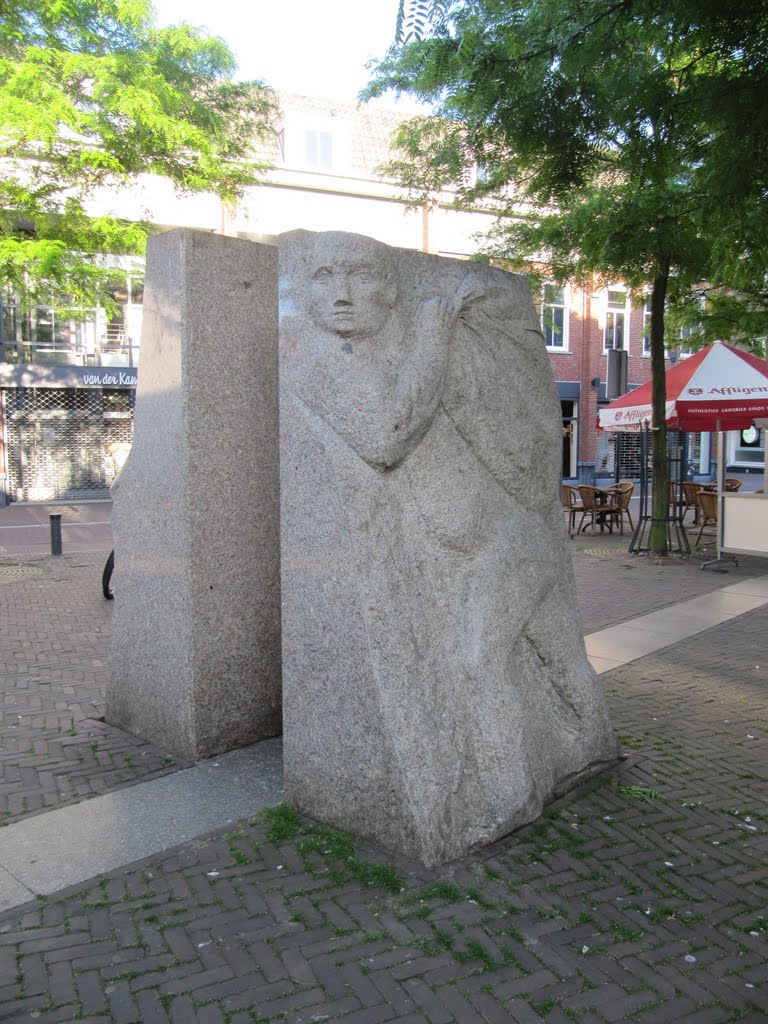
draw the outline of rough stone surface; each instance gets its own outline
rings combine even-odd
[[[116,555],[116,595],[106,719],[187,758],[202,758],[280,733],[279,551],[277,440],[277,365],[276,252],[272,247],[186,230],[156,236],[149,244],[133,449],[114,490],[113,530]]]
[[[313,816],[370,837],[429,865],[459,857],[538,816],[547,798],[563,780],[617,753],[602,694],[585,654],[559,497],[560,416],[555,387],[527,285],[523,279],[490,268],[387,247],[355,234],[297,232],[280,238],[281,488],[284,756],[286,796]]]

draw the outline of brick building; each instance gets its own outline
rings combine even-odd
[[[409,206],[401,189],[376,170],[390,158],[391,135],[404,115],[397,111],[284,94],[268,157],[273,165],[262,184],[249,190],[235,209],[210,195],[179,197],[164,180],[145,176],[134,188],[93,194],[90,212],[153,221],[160,230],[187,227],[266,242],[291,229],[355,231],[390,244],[463,259],[477,252],[478,238],[495,223],[492,209],[455,210],[448,190],[420,209]],[[13,294],[0,294],[0,503],[104,495],[130,444],[134,388],[140,368],[141,283],[135,262],[127,262],[120,314],[108,321],[102,309],[70,317],[42,306],[22,310]],[[546,284],[534,298],[541,306],[543,331],[558,388],[563,418],[563,478],[571,479],[638,475],[633,441],[622,441],[617,467],[616,440],[596,430],[598,402],[605,400],[607,352],[616,347],[628,352],[628,386],[635,387],[649,379],[648,312],[618,283],[592,291]],[[762,463],[764,438],[762,431],[756,440],[730,436],[727,460],[734,469]],[[710,472],[708,434],[693,447],[697,472]],[[685,352],[673,347],[671,355],[682,358]]]

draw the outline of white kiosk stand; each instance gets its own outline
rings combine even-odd
[[[763,492],[757,493],[724,492],[724,454],[723,435],[719,431],[718,478],[718,559],[721,552],[747,555],[768,556],[768,443],[766,447]],[[756,427],[768,427],[768,420],[755,420]]]

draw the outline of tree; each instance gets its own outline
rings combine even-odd
[[[742,0],[723,6],[711,0],[417,0],[400,10],[397,41],[375,70],[367,97],[392,89],[435,103],[435,116],[410,120],[398,138],[406,156],[396,169],[417,197],[453,182],[461,204],[493,199],[500,216],[486,253],[521,269],[535,258],[556,278],[623,280],[635,293],[651,292],[650,348],[653,383],[653,499],[652,552],[666,552],[667,491],[664,357],[667,310],[676,324],[702,318],[698,295],[707,291],[708,327],[731,326],[728,335],[750,339],[768,334],[766,171],[766,4]],[[470,185],[473,165],[483,170]]]
[[[30,302],[38,298],[50,303],[65,293],[68,303],[94,305],[101,299],[111,271],[99,254],[142,253],[151,225],[125,222],[115,217],[89,215],[88,201],[98,187],[124,188],[146,173],[165,176],[182,192],[212,191],[229,201],[256,180],[261,167],[250,155],[254,140],[268,131],[274,111],[274,98],[261,82],[236,84],[230,79],[237,66],[225,43],[188,26],[163,29],[154,26],[150,0],[0,0],[0,287],[9,287]]]

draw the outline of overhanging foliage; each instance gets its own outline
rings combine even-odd
[[[393,89],[435,104],[435,118],[412,121],[400,134],[406,160],[399,165],[403,182],[422,200],[452,183],[460,205],[493,195],[502,209],[486,252],[514,267],[542,263],[555,278],[588,277],[617,281],[651,295],[650,346],[653,381],[654,552],[663,553],[666,543],[666,440],[664,418],[665,317],[670,308],[676,332],[685,322],[699,324],[698,339],[705,342],[715,329],[728,339],[755,345],[768,335],[768,214],[768,145],[766,91],[768,64],[768,9],[764,3],[741,0],[723,6],[718,0],[413,0],[403,1],[394,46],[376,68],[365,97]]]
[[[257,180],[262,167],[252,156],[253,141],[268,131],[275,109],[272,94],[259,82],[236,84],[231,79],[236,64],[225,43],[188,26],[163,29],[154,26],[152,8],[147,0],[28,0],[15,5],[3,4],[0,43],[0,285],[36,289],[57,283],[83,302],[94,301],[103,269],[95,253],[141,253],[151,226],[98,215],[88,203],[98,188],[118,189],[134,183],[144,174],[160,175],[184,192],[211,191],[230,201]]]

